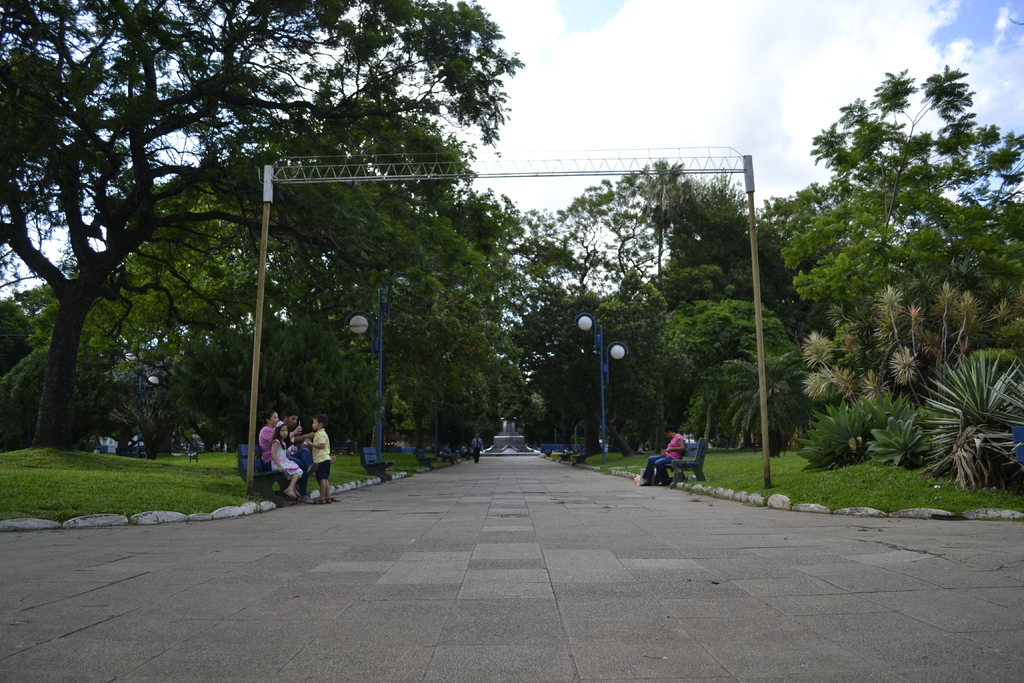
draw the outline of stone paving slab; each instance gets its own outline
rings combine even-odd
[[[14,681],[115,681],[121,683],[218,681],[437,681],[447,683],[679,680],[820,683],[912,681],[1024,681],[1024,525],[1009,522],[947,521],[798,514],[718,500],[713,505],[682,490],[635,488],[630,481],[530,457],[484,458],[479,462],[353,491],[331,506],[298,506],[216,522],[12,532],[0,534],[0,562],[5,574],[0,599],[0,679]]]

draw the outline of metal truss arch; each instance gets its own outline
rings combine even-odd
[[[729,147],[702,147],[698,148],[661,148],[637,150],[609,150],[578,152],[548,152],[506,157],[498,153],[478,156],[470,160],[456,160],[440,155],[377,154],[328,157],[297,157],[281,159],[273,167],[272,183],[277,184],[303,184],[412,181],[425,180],[533,177],[608,176],[648,173],[663,174],[678,172],[686,174],[744,173],[744,155]],[[665,162],[666,168],[655,168],[657,162]]]

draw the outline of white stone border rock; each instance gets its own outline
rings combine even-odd
[[[0,532],[92,528],[135,525],[147,525],[189,522],[201,522],[233,518],[271,511],[279,507],[272,501],[248,501],[239,506],[226,506],[209,513],[195,513],[187,515],[171,511],[150,511],[134,514],[129,518],[123,515],[113,514],[94,514],[81,516],[69,519],[62,523],[34,518],[20,518],[0,520]],[[380,478],[373,478],[332,486],[329,492],[333,495],[382,483]],[[407,476],[407,472],[394,472],[391,479],[401,479]],[[319,498],[319,491],[314,491],[309,495],[314,500]]]
[[[870,507],[848,507],[832,511],[824,505],[809,503],[791,505],[790,499],[782,494],[773,494],[767,500],[760,494],[753,494],[688,482],[680,486],[688,492],[736,501],[753,506],[807,513],[845,515],[859,517],[880,517],[922,519],[1012,520],[1024,518],[1024,513],[1018,511],[988,508],[969,510],[958,516],[949,511],[929,508],[914,508],[887,513]],[[627,472],[614,472],[615,475],[634,477],[634,474]]]

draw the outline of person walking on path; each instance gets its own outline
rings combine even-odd
[[[638,484],[642,486],[653,485],[668,485],[670,479],[667,473],[667,465],[674,460],[679,460],[686,451],[686,447],[683,435],[679,433],[674,425],[666,425],[665,434],[669,441],[668,445],[661,455],[650,456],[645,469]]]
[[[474,462],[478,464],[483,444],[482,440],[479,433],[476,434],[471,443]]]

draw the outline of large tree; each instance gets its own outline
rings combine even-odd
[[[927,288],[947,280],[955,288],[972,290],[992,279],[1014,284],[1024,276],[1024,138],[976,123],[965,73],[947,68],[919,84],[905,72],[887,75],[870,102],[859,99],[841,109],[842,117],[814,139],[813,155],[834,173],[828,185],[812,185],[791,198],[774,202],[769,211],[773,222],[786,225],[790,239],[783,252],[789,266],[800,270],[794,282],[802,297],[814,300],[854,301],[872,297],[888,284],[920,282]]]
[[[0,22],[0,190],[0,264],[8,272],[25,266],[50,285],[60,304],[49,350],[34,439],[36,446],[68,447],[75,371],[82,328],[90,308],[99,297],[115,298],[124,284],[118,277],[122,265],[131,254],[168,234],[187,242],[190,231],[253,220],[251,197],[259,198],[252,168],[297,151],[424,151],[432,145],[452,153],[452,144],[441,132],[441,120],[458,127],[475,127],[486,144],[494,141],[505,114],[502,78],[514,73],[521,63],[496,46],[502,34],[479,6],[422,0],[298,0],[286,3],[245,0],[112,3],[99,0],[18,0],[6,3]],[[53,240],[65,246],[59,258],[50,257]]]

